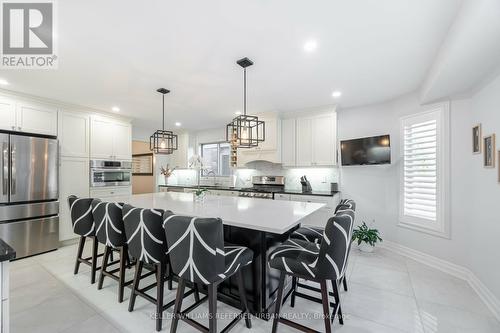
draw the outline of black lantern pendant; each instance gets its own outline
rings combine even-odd
[[[156,91],[162,94],[163,101],[162,108],[163,115],[162,122],[162,130],[157,130],[150,138],[150,150],[157,154],[171,154],[178,149],[178,137],[171,131],[165,130],[165,105],[164,101],[165,97],[165,94],[169,93],[170,91],[164,88],[160,88]]]
[[[258,117],[256,116],[247,115],[246,110],[246,68],[254,64],[254,63],[246,57],[237,61],[237,64],[244,69],[244,110],[243,114],[236,117],[226,127],[226,140],[230,143],[232,147],[243,148],[250,148],[257,147],[259,143],[265,141],[265,125],[264,121],[259,121]]]

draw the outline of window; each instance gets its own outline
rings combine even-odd
[[[220,142],[222,143],[217,143],[201,144],[201,155],[203,160],[204,168],[202,172],[202,176],[206,176],[212,171],[218,176],[230,176],[230,145],[226,142]]]
[[[403,118],[401,122],[401,146],[402,155],[401,170],[400,225],[440,236],[449,237],[447,192],[449,184],[449,108],[448,104],[433,105],[425,112]]]

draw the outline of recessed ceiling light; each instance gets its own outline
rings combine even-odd
[[[180,122],[176,122],[175,125],[175,126],[180,127],[182,124]]]
[[[238,111],[235,112],[236,115],[241,115],[242,113],[242,112],[238,110]]]
[[[310,40],[306,42],[303,47],[305,52],[312,52],[316,50],[318,45],[316,40]]]
[[[333,99],[334,98],[338,98],[341,97],[342,93],[343,92],[338,91],[334,91],[332,94]]]
[[[120,108],[116,106],[113,106],[112,109],[112,111],[117,112],[121,111],[120,110]]]
[[[8,81],[4,79],[0,79],[0,85],[9,85]]]

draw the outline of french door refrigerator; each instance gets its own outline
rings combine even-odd
[[[58,245],[59,232],[58,169],[58,140],[54,137],[27,135],[9,132],[0,132],[0,145],[1,149],[0,166],[0,237],[16,250],[16,259],[56,249]]]

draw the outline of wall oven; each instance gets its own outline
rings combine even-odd
[[[129,161],[119,161],[97,160],[90,160],[90,186],[93,187],[118,186],[130,186],[131,182],[132,168],[132,163]]]

